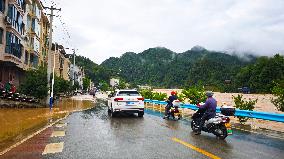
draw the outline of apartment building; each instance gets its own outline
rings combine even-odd
[[[54,67],[55,75],[56,75],[63,78],[64,79],[70,81],[70,71],[71,63],[67,55],[66,54],[64,47],[61,45],[56,44],[52,44],[52,50],[51,54],[52,60],[52,67],[54,64],[54,54],[55,56],[55,69]]]
[[[44,66],[47,61],[48,42],[49,21],[47,17],[43,11],[43,6],[40,0],[26,0],[26,12],[24,18],[24,20],[26,24],[26,31],[25,36],[26,40],[25,51],[25,64],[28,65],[28,69],[32,68],[36,68],[39,66]]]
[[[47,17],[43,12],[43,6],[40,0],[0,0],[0,80],[4,83],[10,81],[18,87],[23,79],[24,79],[25,71],[29,69],[36,69],[40,65],[44,65],[47,61],[46,57],[47,55],[48,45],[47,41],[49,26],[49,21]]]
[[[81,90],[82,88],[83,90],[83,80],[85,77],[85,73],[83,68],[72,64],[70,66],[70,79],[74,82],[78,83]]]
[[[25,65],[24,61],[25,57],[23,53],[24,51],[24,44],[25,24],[23,19],[25,12],[25,0],[0,0],[0,80],[5,83],[9,81],[13,82],[17,87],[23,78]]]

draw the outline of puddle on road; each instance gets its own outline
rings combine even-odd
[[[9,109],[0,109],[0,151],[3,150],[14,143],[19,141],[31,133],[41,128],[49,123],[50,119],[55,120],[63,117],[69,112],[87,109],[92,107],[95,105],[90,101],[76,100],[68,99],[64,99],[56,103],[52,111],[49,110],[49,108],[43,108],[17,109],[13,108]]]

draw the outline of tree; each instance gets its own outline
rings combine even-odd
[[[54,95],[57,96],[61,93],[67,94],[65,93],[71,92],[72,88],[72,85],[70,81],[65,80],[61,77],[55,76],[54,85]]]
[[[47,79],[47,71],[46,67],[40,67],[36,70],[28,70],[26,73],[25,79],[21,86],[20,87],[20,92],[27,95],[32,96],[37,98],[42,99],[46,98],[48,94]]]
[[[86,77],[86,78],[83,79],[83,90],[87,91],[86,90],[90,87],[91,80],[90,79]]]
[[[72,90],[76,90],[80,89],[80,85],[78,81],[75,81],[73,87],[72,85]]]
[[[259,93],[271,93],[271,90],[274,85],[273,81],[278,81],[282,79],[284,79],[284,57],[279,55],[280,54],[276,54],[275,56],[271,58],[265,57],[259,57],[256,62],[255,64],[252,64],[241,69],[239,73],[237,74],[236,78],[238,86],[241,87],[246,86],[251,88],[254,92]]]
[[[105,81],[101,81],[99,85],[100,85],[100,90],[103,91],[108,91],[110,88],[109,84]]]
[[[280,81],[279,83],[275,83],[277,84],[272,88],[272,94],[277,98],[273,99],[273,98],[271,99],[272,103],[276,106],[278,110],[284,112],[284,80]]]

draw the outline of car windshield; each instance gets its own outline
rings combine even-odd
[[[118,94],[118,96],[139,96],[139,93],[136,91],[120,91]]]

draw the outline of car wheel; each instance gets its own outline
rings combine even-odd
[[[111,112],[110,115],[111,113],[111,117],[114,117],[118,114],[115,112]]]
[[[138,117],[143,117],[144,113],[145,112],[139,112],[138,115]]]
[[[110,115],[111,111],[108,107],[108,115],[109,113]]]

